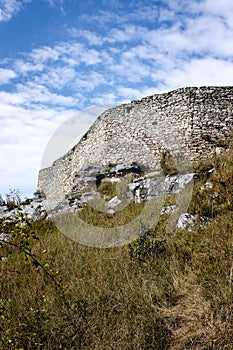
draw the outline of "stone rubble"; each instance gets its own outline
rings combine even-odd
[[[44,194],[39,191],[36,192],[34,198],[21,203],[18,208],[9,211],[6,205],[0,205],[0,220],[4,216],[8,216],[13,219],[19,210],[28,215],[28,218],[34,220],[52,219],[54,217],[67,213],[74,213],[80,211],[87,204],[92,205],[97,210],[113,214],[117,211],[123,209],[129,202],[140,203],[159,198],[166,198],[170,195],[176,194],[187,188],[187,186],[192,185],[194,179],[197,174],[192,173],[168,176],[162,176],[159,172],[147,173],[143,173],[139,165],[135,163],[122,163],[117,166],[105,167],[96,165],[92,166],[89,165],[84,167],[74,175],[73,187],[64,200],[46,199]],[[114,183],[118,186],[122,186],[120,193],[106,202],[98,191],[99,184],[107,182]],[[192,226],[196,218],[188,213],[183,213],[178,220],[177,227],[183,229],[188,226]],[[178,205],[171,205],[162,208],[160,215],[167,215],[179,210]],[[208,182],[203,186],[203,190],[211,187],[212,183]]]
[[[206,182],[203,186],[202,185],[200,189],[201,191],[202,192],[207,191],[205,190],[213,188],[213,184],[212,183],[208,181],[209,182]]]
[[[194,225],[196,218],[196,217],[188,213],[183,213],[179,218],[177,224],[177,228],[181,230]]]

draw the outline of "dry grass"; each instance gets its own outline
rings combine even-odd
[[[208,179],[214,187],[201,193],[200,187],[208,178],[200,180],[195,186],[190,211],[196,214],[208,216],[211,221],[203,228],[196,227],[192,230],[174,231],[165,236],[164,223],[159,222],[156,227],[131,245],[112,249],[100,249],[83,246],[65,237],[48,221],[34,223],[30,230],[34,230],[39,239],[29,241],[33,254],[50,275],[46,274],[41,267],[33,266],[30,259],[25,261],[25,254],[19,249],[5,245],[1,249],[1,255],[8,258],[0,264],[1,272],[0,312],[1,322],[0,329],[2,341],[1,349],[96,349],[136,349],[181,350],[185,349],[218,350],[233,348],[233,292],[232,288],[233,268],[233,203],[233,153],[229,152],[210,161],[217,170]],[[97,225],[112,220],[114,226],[118,222],[124,224],[143,209],[139,206],[131,206],[121,215],[110,218],[102,212],[97,218],[92,210],[86,208],[81,215],[83,219]],[[220,196],[213,198],[213,192],[218,192]],[[11,241],[18,242],[16,238]]]

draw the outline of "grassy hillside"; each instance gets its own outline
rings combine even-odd
[[[6,257],[0,264],[1,273],[0,316],[1,349],[94,349],[98,350],[127,349],[179,350],[188,349],[233,349],[233,181],[233,151],[231,149],[222,155],[194,165],[199,173],[215,167],[215,171],[208,177],[201,177],[195,184],[189,212],[200,217],[205,216],[209,221],[203,228],[198,224],[191,230],[176,230],[166,235],[164,219],[138,240],[127,246],[111,249],[97,249],[79,245],[65,237],[48,220],[34,223],[6,225],[2,222],[2,231],[13,233],[13,239],[1,247],[1,256]],[[95,216],[91,210],[85,209],[82,214],[84,219],[97,224]],[[141,206],[128,207],[128,212],[124,212],[124,219],[136,215]],[[202,192],[200,188],[206,181],[210,181],[214,186]],[[108,214],[103,214],[101,220],[109,220]]]

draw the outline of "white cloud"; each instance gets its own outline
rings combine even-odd
[[[33,62],[37,63],[42,64],[49,60],[56,61],[58,60],[61,53],[59,49],[59,47],[52,48],[47,46],[43,46],[42,48],[33,49],[30,55],[29,54],[29,58],[31,58]]]
[[[139,61],[140,60],[134,59],[135,60],[126,59],[123,57],[120,61],[113,64],[109,67],[109,70],[115,75],[117,79],[121,81],[123,76],[125,81],[129,83],[137,83],[142,82],[142,80],[150,76],[151,70],[149,66],[144,63]]]
[[[6,91],[0,91],[0,100],[1,104],[2,102],[10,106],[11,105],[19,105],[23,103],[24,102],[22,96],[20,96],[20,94],[8,92]]]
[[[27,75],[28,73],[35,72],[39,72],[43,70],[44,66],[42,63],[37,63],[37,64],[30,62],[26,62],[21,59],[16,59],[13,64],[14,65],[14,69],[19,73],[23,75]]]
[[[97,23],[102,26],[106,25],[110,23],[120,23],[118,24],[125,23],[127,20],[127,16],[123,15],[120,13],[100,10],[97,14],[86,15],[82,15],[81,14],[80,19],[87,22],[88,23]]]
[[[43,64],[41,63],[48,64],[51,62],[55,63],[60,60],[67,64],[74,65],[84,64],[88,66],[89,65],[94,65],[101,62],[100,54],[97,50],[93,49],[87,49],[84,45],[74,41],[68,42],[63,42],[53,47],[44,46],[40,48],[32,50],[32,51],[29,57],[33,62]]]
[[[46,70],[46,72],[39,76],[35,77],[35,81],[38,81],[39,84],[42,84],[50,88],[53,88],[58,90],[62,88],[66,85],[69,85],[75,78],[77,73],[76,72],[72,67],[56,67],[58,68]]]
[[[51,105],[70,106],[74,106],[78,103],[78,99],[74,97],[68,96],[59,95],[50,91],[47,87],[37,84],[31,82],[26,85],[20,84],[17,85],[17,92],[6,92],[4,91],[0,92],[0,101],[10,104],[15,105],[26,105],[30,106],[38,103],[43,104]]]
[[[49,4],[50,6],[61,5],[64,3],[64,0],[46,0]]]
[[[141,91],[139,89],[135,89],[124,87],[119,87],[118,90],[118,95],[122,98],[127,99],[138,98],[139,95],[140,97]]]
[[[119,101],[117,94],[113,92],[109,92],[109,93],[100,93],[95,97],[91,98],[91,103],[94,105],[101,106],[110,105],[114,105],[118,103]]]
[[[0,68],[0,85],[3,84],[8,84],[10,80],[16,77],[16,73],[11,69],[6,69]]]
[[[20,11],[24,3],[27,3],[31,1],[32,0],[0,0],[0,22],[3,21],[8,21],[15,15]]]
[[[78,91],[83,91],[83,90],[87,93],[102,85],[106,85],[111,86],[113,85],[113,82],[107,77],[103,74],[93,71],[92,70],[89,74],[79,73],[77,73],[75,79],[71,82],[71,86],[73,90]]]
[[[73,27],[67,29],[68,33],[74,38],[79,38],[81,37],[86,39],[90,45],[102,45],[103,43],[103,38],[95,33],[88,30],[81,30]]]
[[[173,89],[182,86],[197,86],[216,85],[223,86],[232,85],[233,77],[233,62],[229,62],[222,60],[216,59],[209,57],[210,58],[196,59],[192,59],[181,67],[169,71],[165,78],[166,78],[166,84],[169,89]],[[159,77],[164,74],[163,72],[158,72]]]
[[[219,1],[205,0],[204,2],[199,5],[200,6],[202,7],[203,11],[206,11],[218,17],[222,17],[229,25],[232,29],[233,19],[233,2],[230,0],[223,0]]]

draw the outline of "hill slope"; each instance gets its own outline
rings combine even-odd
[[[207,174],[196,181],[189,212],[198,217],[206,217],[206,223],[201,222],[192,228],[165,233],[166,214],[154,227],[128,246],[111,249],[98,249],[82,246],[64,237],[48,220],[32,223],[23,218],[12,224],[1,221],[1,232],[13,234],[13,238],[1,247],[1,256],[6,257],[0,264],[2,287],[0,293],[0,302],[1,324],[0,328],[2,349],[117,349],[176,349],[233,349],[233,343],[233,258],[233,151],[230,147],[226,153],[195,165],[197,173]],[[143,204],[132,204],[124,214],[130,218],[138,212]],[[95,216],[87,209],[83,215],[95,224]],[[103,219],[109,221],[109,214],[105,213]],[[211,184],[205,187],[201,189],[207,182]],[[213,173],[207,171],[214,168]]]

